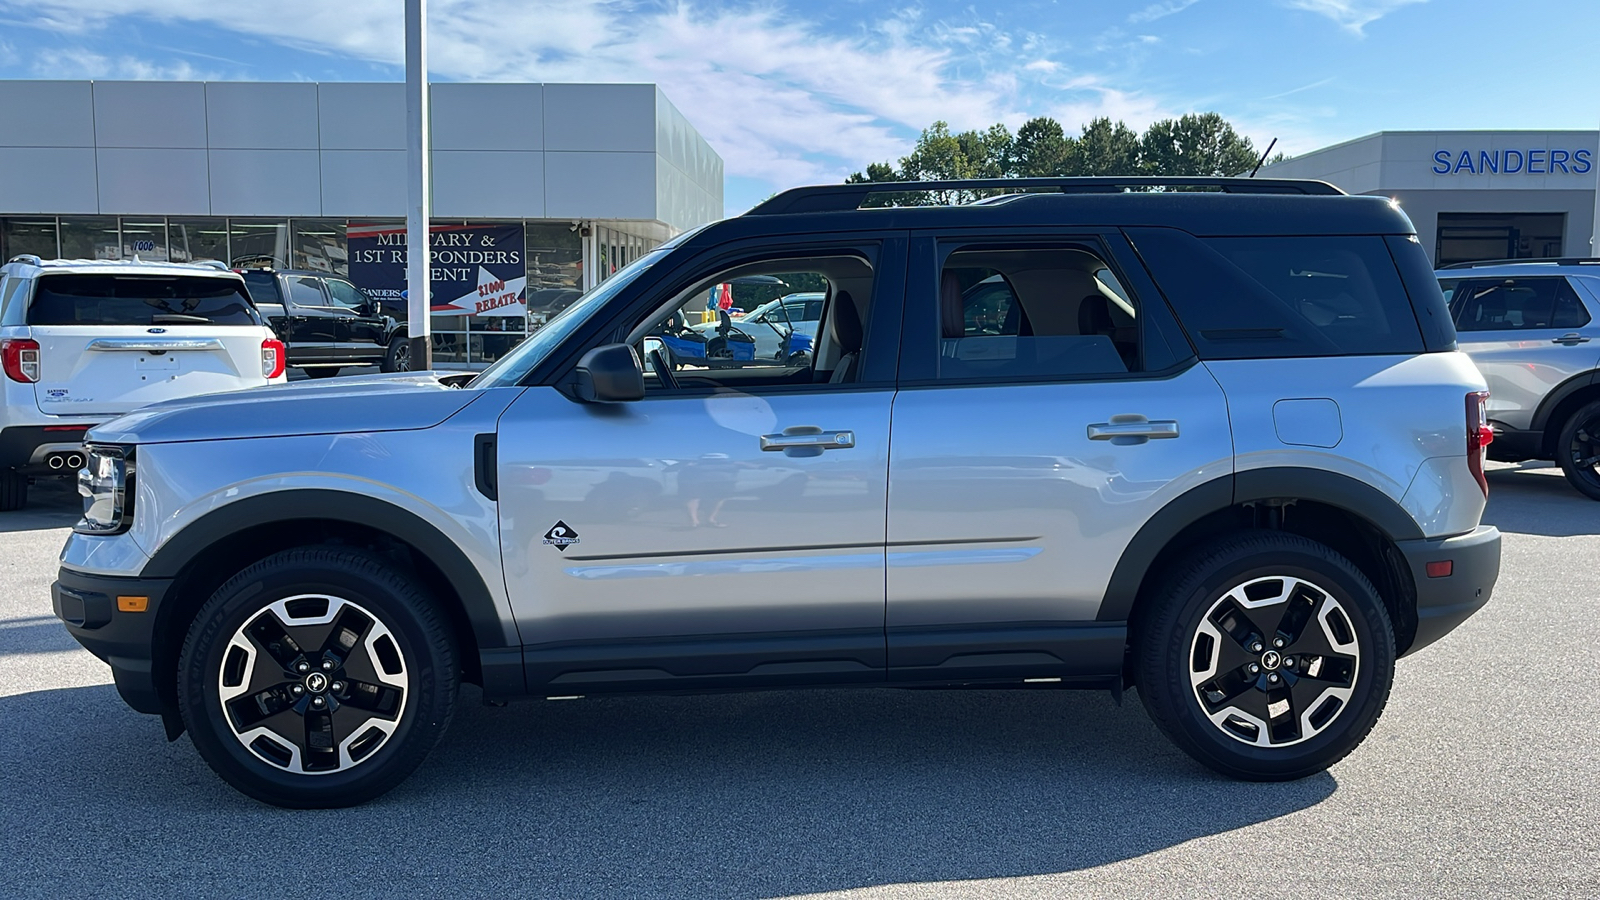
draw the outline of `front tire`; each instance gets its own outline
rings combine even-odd
[[[458,682],[457,660],[444,617],[429,596],[380,557],[362,551],[339,548],[306,548],[282,552],[250,567],[225,583],[201,609],[190,628],[178,664],[179,711],[201,757],[230,785],[259,801],[288,808],[332,808],[356,805],[377,797],[406,778],[440,740],[452,715]]]
[[[1371,730],[1386,703],[1393,677],[1396,654],[1391,621],[1375,589],[1357,567],[1325,545],[1284,532],[1256,531],[1232,535],[1202,547],[1182,561],[1138,625],[1134,666],[1141,697],[1154,722],[1183,750],[1203,764],[1230,777],[1259,781],[1293,780],[1322,771],[1354,750]]]
[[[1566,419],[1558,435],[1556,446],[1557,461],[1568,482],[1578,491],[1593,500],[1600,500],[1600,400],[1582,406]]]
[[[409,372],[411,368],[410,340],[405,334],[397,334],[391,341],[381,365],[381,371],[386,373],[403,372]]]

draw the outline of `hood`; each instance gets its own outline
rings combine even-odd
[[[440,424],[478,398],[482,391],[451,388],[440,380],[451,376],[438,373],[398,373],[301,382],[177,399],[150,405],[90,429],[86,440],[94,442],[140,444],[424,429]]]

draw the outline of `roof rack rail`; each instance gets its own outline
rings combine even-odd
[[[1514,264],[1544,264],[1561,266],[1600,265],[1600,258],[1562,257],[1543,257],[1539,258],[1515,258],[1484,260],[1456,263],[1440,267],[1441,270],[1454,269],[1467,269]]]
[[[7,263],[21,263],[30,264],[36,266],[43,266],[43,260],[38,256],[34,254],[20,254],[11,258]]]
[[[857,210],[870,194],[925,193],[934,191],[999,189],[1016,192],[1095,193],[1119,193],[1127,190],[1173,187],[1210,187],[1226,193],[1344,195],[1340,189],[1322,181],[1231,177],[1202,177],[1119,176],[1099,177],[996,178],[940,181],[896,182],[870,182],[802,187],[785,191],[749,210],[745,215],[770,215],[792,213]]]
[[[201,260],[192,262],[191,261],[190,265],[213,268],[229,272],[233,271],[230,267],[218,260]]]

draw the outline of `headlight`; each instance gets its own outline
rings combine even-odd
[[[134,474],[133,447],[91,444],[86,446],[86,462],[78,477],[79,491],[84,499],[84,516],[73,529],[80,534],[99,535],[116,534],[126,531],[132,523]]]

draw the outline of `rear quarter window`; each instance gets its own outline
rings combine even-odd
[[[28,312],[26,324],[40,326],[101,325],[260,325],[260,319],[238,278],[137,275],[61,274],[40,277]]]
[[[1425,346],[1412,305],[1383,236],[1222,237],[1201,239],[1173,229],[1129,229],[1139,251],[1204,359],[1227,359],[1314,356],[1405,354],[1424,352]]]
[[[250,297],[257,303],[264,303],[281,304],[282,300],[276,274],[268,271],[245,271],[243,277]]]

